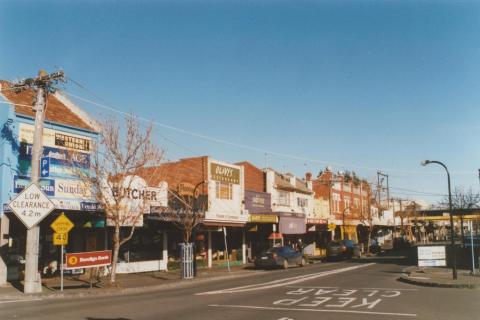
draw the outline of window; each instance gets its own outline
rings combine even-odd
[[[232,184],[230,183],[221,182],[217,181],[216,184],[216,198],[219,199],[227,199],[231,200],[232,198]]]
[[[344,201],[345,207],[343,208],[350,208],[351,206],[351,201],[349,199],[345,199]]]
[[[308,205],[308,199],[304,198],[297,198],[297,205],[300,207],[307,207]]]
[[[354,200],[354,207],[358,209],[360,206],[360,200],[356,198]]]
[[[278,191],[278,205],[290,206],[290,202],[289,193],[285,191]]]
[[[332,195],[333,201],[333,212],[339,212],[340,200],[340,195],[336,194],[334,194]]]

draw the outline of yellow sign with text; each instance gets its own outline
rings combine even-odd
[[[53,238],[53,244],[56,245],[67,245],[68,243],[68,233],[54,233]]]
[[[54,233],[62,233],[67,234],[74,226],[74,225],[62,211],[62,214],[51,224],[51,228],[56,232]]]

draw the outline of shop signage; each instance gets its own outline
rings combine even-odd
[[[55,196],[55,180],[49,179],[40,179],[38,183],[38,186],[39,184],[41,190],[48,196]],[[19,193],[32,183],[31,182],[30,177],[24,176],[14,176],[14,193]]]
[[[282,217],[281,216],[279,225],[280,233],[285,234],[305,234],[306,232],[306,227],[305,220],[304,218],[286,217]]]
[[[326,219],[314,218],[307,218],[307,224],[327,224],[327,220]]]
[[[245,190],[245,207],[251,214],[260,213],[272,213],[271,204],[271,194],[268,193]]]
[[[74,225],[62,211],[62,214],[54,220],[54,222],[50,225],[53,230],[57,233],[68,233],[74,226]]]
[[[56,179],[55,188],[55,196],[59,198],[87,199],[91,199],[92,195],[90,189],[80,180]]]
[[[83,211],[98,211],[102,209],[100,204],[95,202],[80,202],[80,210]]]
[[[50,147],[55,147],[64,149],[77,150],[84,152],[90,153],[92,148],[92,141],[90,138],[83,136],[56,130],[48,128],[44,128],[43,133],[43,145]],[[24,123],[20,123],[19,128],[19,139],[21,143],[33,144],[34,127],[33,125]]]
[[[62,246],[64,245],[68,245],[68,233],[59,233],[55,232],[52,239],[53,239],[53,243],[54,245],[58,245]]]
[[[111,250],[107,250],[103,251],[84,252],[78,253],[66,253],[66,269],[90,268],[92,267],[107,266],[111,264],[112,254]]]
[[[275,215],[256,214],[250,214],[249,218],[249,222],[256,223],[277,223],[278,221],[278,217]]]
[[[211,179],[217,181],[235,184],[240,184],[240,169],[212,162],[211,164],[210,162],[210,171]]]
[[[36,184],[32,183],[14,198],[9,204],[12,210],[16,215],[25,225],[29,229],[36,225],[54,209],[54,205]]]
[[[208,221],[215,222],[238,223],[244,223],[248,222],[248,215],[244,211],[240,210],[240,214],[230,213],[219,213],[211,211],[207,211],[205,214],[205,219],[208,223]]]
[[[417,246],[418,260],[418,266],[424,267],[425,266],[446,266],[446,257],[445,246]]]
[[[179,183],[178,188],[178,195],[181,196],[188,196],[193,197],[194,195],[195,187],[196,186],[190,183],[182,182],[184,183]]]
[[[107,218],[107,226],[114,226],[116,218],[121,222],[121,226],[143,226],[143,214],[151,214],[151,207],[155,208],[168,206],[168,185],[165,181],[160,182],[159,187],[149,187],[144,179],[138,176],[127,176],[118,187],[113,187],[112,198],[111,202],[115,199],[119,200],[120,209],[119,216],[115,217],[111,216]]]

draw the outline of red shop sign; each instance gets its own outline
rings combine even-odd
[[[82,252],[80,253],[66,253],[66,269],[71,269],[86,268],[104,266],[110,265],[112,258],[112,253],[110,249],[105,251]]]

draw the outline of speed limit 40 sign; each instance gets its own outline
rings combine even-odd
[[[56,245],[67,245],[68,243],[68,233],[54,233],[53,238],[53,244]]]

